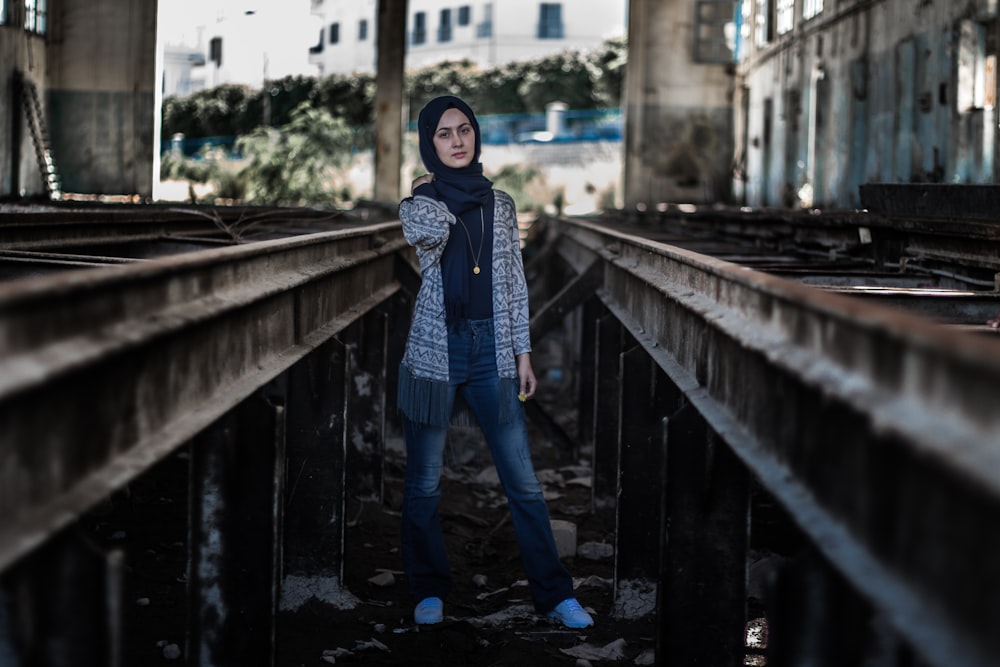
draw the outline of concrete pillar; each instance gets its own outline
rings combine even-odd
[[[156,145],[154,134],[156,75],[156,26],[157,0],[65,0],[50,4],[50,30],[47,55],[49,112],[53,147],[64,190],[68,192],[151,196]]]
[[[729,201],[730,165],[733,157],[732,102],[734,71],[732,64],[705,64],[697,62],[693,53],[695,0],[629,0],[629,54],[623,103],[625,118],[624,192],[626,210],[649,208],[663,202],[684,203],[704,203]]]
[[[396,205],[402,193],[401,182],[403,127],[404,71],[408,2],[404,0],[378,0],[376,95],[375,99],[376,127],[376,144],[374,160],[375,181],[373,190],[375,202]]]
[[[46,37],[20,29],[25,23],[25,3],[7,2],[6,7],[6,24],[0,31],[0,157],[0,197],[17,196],[35,197],[45,194],[45,189],[24,111],[22,97],[23,89],[18,80],[32,83],[41,94],[45,91],[46,53]],[[41,95],[42,114],[46,113],[45,95]]]

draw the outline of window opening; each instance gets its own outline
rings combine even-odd
[[[803,9],[803,19],[808,20],[822,13],[823,9],[823,0],[804,0]]]
[[[438,34],[438,42],[448,42],[452,40],[451,9],[445,9],[440,10],[440,20]]]
[[[736,29],[734,18],[732,0],[699,0],[696,5],[695,47],[694,60],[700,63],[717,63],[722,64],[734,62],[734,44],[733,37]]]
[[[426,42],[426,12],[416,12],[414,15],[414,26],[412,38],[411,40],[413,44],[422,44]]]
[[[794,24],[794,8],[795,0],[777,0],[776,15],[776,31],[778,35],[782,35],[792,31]]]
[[[492,27],[492,3],[488,3],[484,5],[484,20],[477,25],[477,37],[483,38],[487,38],[491,37],[493,33]]]
[[[540,3],[540,9],[537,36],[540,39],[562,39],[564,35],[560,3]]]
[[[25,30],[41,35],[45,35],[47,31],[47,0],[25,0]]]

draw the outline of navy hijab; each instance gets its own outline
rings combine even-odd
[[[459,216],[474,208],[492,206],[492,183],[483,175],[483,165],[479,162],[481,151],[481,134],[479,124],[473,111],[463,100],[454,96],[440,96],[427,103],[420,112],[418,120],[419,151],[423,162],[428,171],[434,175],[434,180],[430,184],[436,192],[436,198],[444,202],[455,215]],[[475,132],[474,156],[469,166],[457,169],[446,166],[437,155],[434,143],[434,135],[442,116],[449,108],[457,109],[466,115]]]
[[[419,150],[423,162],[428,171],[434,175],[434,181],[419,187],[422,193],[444,202],[452,213],[464,223],[455,226],[442,255],[441,264],[445,301],[446,319],[450,325],[464,319],[482,319],[492,317],[492,238],[494,198],[492,184],[483,174],[483,167],[479,160],[481,152],[481,136],[479,124],[472,109],[461,99],[453,96],[440,96],[427,103],[420,112],[418,119]],[[434,135],[443,114],[450,108],[457,109],[467,116],[475,134],[474,153],[470,164],[462,168],[453,168],[444,164],[438,156],[434,143]],[[480,274],[474,275],[469,253],[472,247],[480,249]]]

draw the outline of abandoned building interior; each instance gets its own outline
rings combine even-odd
[[[394,397],[421,268],[401,231],[397,206],[410,187],[401,177],[407,1],[376,0],[378,48],[373,197],[352,210],[154,202],[161,151],[157,0],[0,0],[0,490],[0,664],[21,667],[74,665],[569,664],[1000,667],[1000,410],[1000,248],[997,91],[1000,14],[995,0],[628,0],[619,206],[585,217],[543,212],[521,220],[539,397],[525,404],[545,488],[580,598],[595,616],[595,627],[577,632],[549,626],[529,608],[506,510],[480,443],[461,429],[449,441],[443,520],[463,578],[442,628],[414,628],[396,547],[404,455]],[[559,4],[568,20],[588,3],[567,1]]]

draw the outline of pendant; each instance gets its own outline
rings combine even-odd
[[[479,266],[475,266],[473,270],[474,274],[477,275],[480,273],[480,270]]]

